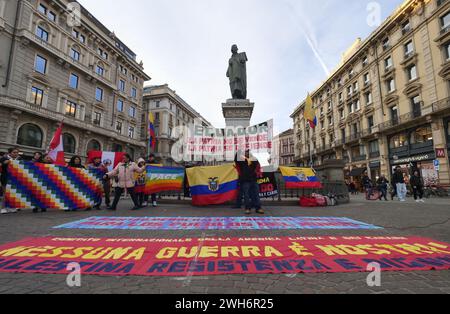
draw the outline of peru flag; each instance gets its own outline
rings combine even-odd
[[[48,155],[53,161],[55,165],[65,166],[65,160],[63,142],[63,138],[62,131],[63,125],[62,122],[60,126],[57,130],[50,144]]]
[[[88,163],[92,163],[95,158],[101,158],[101,160],[104,164],[107,160],[111,162],[111,166],[107,168],[110,172],[111,171],[121,162],[122,162],[123,158],[126,153],[120,152],[111,152],[95,151],[91,151],[89,152],[88,153]]]

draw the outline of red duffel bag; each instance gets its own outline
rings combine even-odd
[[[316,199],[317,198],[311,197],[302,196],[300,199],[300,206],[303,207],[318,207],[318,203]]]

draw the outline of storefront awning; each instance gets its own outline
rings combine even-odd
[[[352,177],[358,177],[362,175],[367,169],[365,168],[355,168],[350,172],[349,176]]]

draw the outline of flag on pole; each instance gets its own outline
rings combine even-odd
[[[57,130],[50,144],[48,155],[53,161],[55,165],[65,166],[65,160],[63,142],[63,136],[62,132],[63,124],[62,122],[61,124]]]
[[[149,112],[149,142],[151,150],[153,150],[154,151],[156,147],[156,136],[154,124],[155,123],[153,114],[151,113],[153,112]]]
[[[304,116],[305,118],[309,123],[311,128],[314,129],[317,125],[317,119],[315,111],[313,106],[313,102],[311,96],[308,94],[306,101],[304,112]]]

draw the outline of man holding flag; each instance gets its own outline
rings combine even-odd
[[[64,166],[65,166],[65,160],[63,142],[62,127],[63,129],[63,123],[62,121],[56,132],[50,144],[48,153],[48,157],[49,157],[53,160],[55,165]]]

